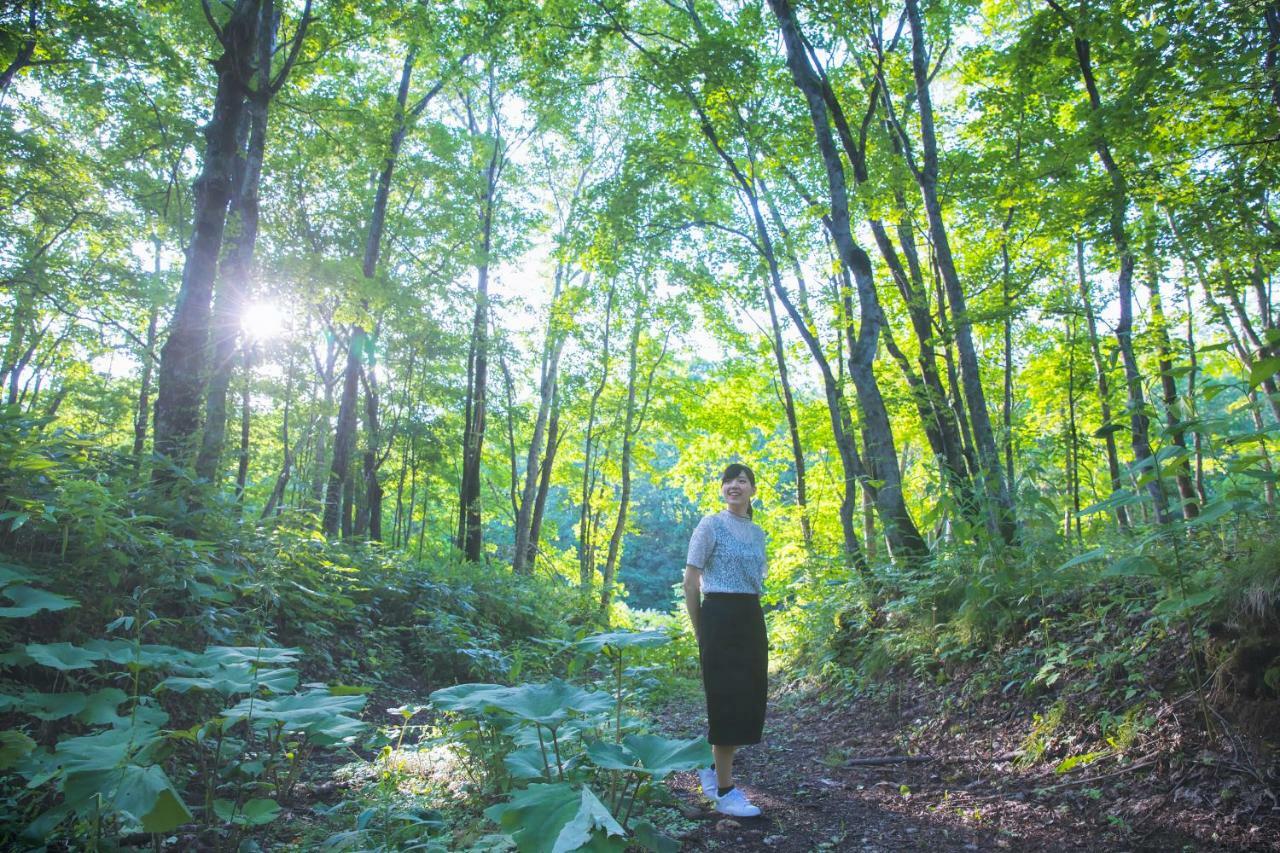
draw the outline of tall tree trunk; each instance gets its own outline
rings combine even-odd
[[[930,234],[952,315],[954,335],[959,357],[960,377],[969,413],[978,460],[995,514],[991,526],[1005,542],[1012,542],[1016,532],[1016,519],[1012,499],[1002,466],[988,410],[965,296],[952,255],[937,188],[938,174],[938,157],[930,88],[929,62],[926,52],[924,27],[917,0],[906,0],[906,11],[912,35],[912,65],[920,123],[923,161],[914,171],[923,199]]]
[[[216,483],[225,440],[227,416],[227,401],[241,321],[251,290],[253,259],[259,227],[259,192],[265,149],[270,98],[272,94],[271,65],[278,23],[273,0],[258,0],[261,4],[257,33],[256,87],[247,96],[240,134],[247,134],[247,145],[237,138],[237,148],[244,146],[243,156],[237,156],[228,217],[233,223],[229,249],[221,262],[214,300],[211,330],[213,358],[206,390],[204,429],[194,468],[198,477]]]
[[[471,366],[468,372],[471,378],[468,411],[469,417],[464,429],[463,467],[459,498],[459,526],[457,544],[465,559],[474,562],[480,561],[482,553],[481,463],[486,419],[486,392],[488,361],[488,260],[492,208],[487,204],[483,232],[483,259],[477,273],[476,304],[472,328]]]
[[[526,557],[528,571],[532,574],[539,550],[540,532],[550,487],[552,468],[561,437],[560,430],[560,409],[559,384],[554,388],[549,424],[547,430],[546,450],[540,468],[540,477],[532,515]]]
[[[294,364],[291,357],[286,368],[286,383],[281,433],[281,444],[283,457],[281,471],[276,480],[271,493],[264,505],[259,520],[263,522],[269,521],[282,505],[286,489],[290,480],[297,452],[291,445],[289,432],[294,378]]]
[[[1155,265],[1154,250],[1150,254],[1151,267],[1149,271],[1148,286],[1150,297],[1151,327],[1156,341],[1159,370],[1165,416],[1166,430],[1173,444],[1184,451],[1188,451],[1185,427],[1180,425],[1185,421],[1176,384],[1171,346],[1160,286],[1160,271]],[[1180,496],[1182,516],[1186,521],[1199,516],[1199,507],[1191,476],[1191,467],[1189,454],[1174,463],[1175,482]]]
[[[607,623],[613,587],[625,529],[631,490],[631,466],[636,410],[637,358],[641,326],[642,312],[638,308],[632,327],[628,350],[628,375],[627,398],[624,419],[620,465],[620,486],[618,509],[609,543],[608,552],[602,576],[600,607],[601,616]]]
[[[350,334],[337,420],[323,514],[322,526],[326,535],[333,537],[339,535],[341,522],[348,516],[344,507],[349,505],[350,489],[346,487],[350,481],[352,453],[354,449],[357,421],[357,407],[361,362],[365,346],[366,332],[358,325],[353,325]]]
[[[369,338],[361,324],[352,324],[344,375],[324,517],[324,529],[329,536],[337,534],[339,513],[343,521],[343,536],[350,536],[354,525],[348,521],[354,500],[354,481],[351,462],[355,444],[359,382],[363,359]],[[411,47],[405,58],[397,91],[396,108],[386,154],[377,181],[362,260],[362,275],[369,280],[376,276],[393,174],[410,122],[418,116],[445,83],[441,80],[410,108],[408,97],[417,50]],[[373,470],[366,470],[363,478],[366,488],[365,507],[376,507],[380,515],[381,487],[377,477],[377,458],[375,450]],[[376,395],[372,419],[368,415],[368,401],[366,401],[366,423],[376,430]],[[380,518],[377,525],[380,538]]]
[[[1135,263],[1125,223],[1128,200],[1127,182],[1122,171],[1114,159],[1098,116],[1102,108],[1101,98],[1095,81],[1090,54],[1090,42],[1077,34],[1073,23],[1073,42],[1078,65],[1087,93],[1091,112],[1098,125],[1093,141],[1095,150],[1110,181],[1110,199],[1109,231],[1119,262],[1118,278],[1119,316],[1116,333],[1125,372],[1129,411],[1131,440],[1136,466],[1141,469],[1155,464],[1149,438],[1149,419],[1147,415],[1143,382],[1132,340],[1133,316],[1132,282]],[[1163,486],[1158,478],[1150,477],[1147,487],[1157,523],[1167,521],[1168,512]]]
[[[818,79],[812,69],[790,5],[784,0],[769,0],[782,29],[793,77],[808,103],[827,174],[832,213],[823,220],[835,243],[846,275],[852,269],[858,292],[861,314],[856,350],[849,353],[848,364],[863,416],[867,456],[863,463],[842,456],[846,463],[856,465],[861,475],[883,480],[884,485],[876,489],[877,506],[894,557],[910,560],[927,554],[927,548],[908,512],[903,498],[894,443],[886,409],[872,369],[881,318],[868,255],[852,240],[843,168],[832,137]],[[688,90],[686,94],[699,117],[702,131],[730,171],[750,206],[759,251],[764,256],[774,290],[798,328],[805,326],[784,290],[771,237],[762,213],[757,183],[746,176],[732,157],[724,150],[702,105]],[[842,509],[842,526],[846,526],[846,557],[855,568],[866,567],[852,522],[853,471],[846,467],[846,504]],[[822,349],[805,340],[815,358]],[[841,417],[833,411],[833,422]]]
[[[155,453],[169,463],[157,465],[152,473],[160,483],[172,481],[172,466],[186,466],[199,425],[201,394],[204,384],[210,326],[213,282],[223,238],[237,152],[237,133],[245,108],[245,93],[252,71],[253,47],[260,11],[259,0],[235,0],[232,13],[218,34],[224,52],[214,64],[218,79],[211,119],[204,130],[206,142],[202,171],[196,181],[193,206],[194,222],[177,303],[160,357],[154,440]]]
[[[238,515],[243,505],[247,483],[247,476],[249,463],[251,415],[252,349],[247,345],[243,351],[243,366],[244,374],[241,398],[240,439],[239,445],[235,492],[237,512]]]
[[[141,465],[151,413],[150,397],[152,388],[152,380],[155,361],[155,347],[159,312],[158,307],[153,305],[149,312],[148,325],[145,350],[142,356],[143,364],[134,427],[134,438],[132,452],[136,464]],[[158,252],[156,265],[159,266]]]
[[[1013,220],[1014,208],[1011,204],[1002,229],[1001,250],[1001,287],[1003,307],[1003,362],[1002,367],[1003,381],[1002,420],[1006,475],[1009,490],[1013,491],[1016,487],[1013,446],[1012,423],[1013,395],[1013,353],[1012,340],[1013,310],[1011,294],[1011,264],[1008,241],[1008,232]]]
[[[1116,426],[1112,421],[1110,385],[1105,362],[1101,353],[1090,289],[1085,269],[1083,240],[1075,240],[1077,281],[1085,315],[1088,340],[1094,366],[1102,424],[1100,431],[1103,436],[1107,458],[1109,477],[1113,494],[1122,488],[1122,480],[1115,437]],[[1128,529],[1130,521],[1126,507],[1118,506],[1115,510],[1116,521],[1121,529]]]
[[[520,574],[527,573],[529,567],[527,563],[532,529],[532,519],[539,481],[538,461],[543,452],[545,434],[558,378],[558,366],[565,338],[559,329],[558,308],[562,280],[565,273],[563,265],[557,265],[554,288],[549,313],[540,369],[539,406],[527,455],[523,488],[518,503],[516,518],[515,552],[513,556],[513,572]]]
[[[771,288],[767,284],[764,289],[771,325],[772,338],[771,342],[779,377],[780,396],[788,426],[796,481],[796,503],[804,545],[807,551],[811,551],[813,544],[807,497],[807,478],[804,452],[799,432],[794,400],[790,382],[781,329]]]
[[[26,0],[26,3],[20,2],[12,10],[18,14],[26,4],[27,16],[26,27],[12,59],[0,72],[0,104],[2,104],[12,81],[19,71],[31,64],[37,44],[39,32],[39,14],[40,0]]]
[[[594,572],[594,550],[591,500],[594,491],[595,453],[597,439],[594,433],[599,398],[607,384],[610,358],[610,332],[616,287],[616,280],[611,280],[607,296],[600,359],[600,379],[593,390],[588,407],[588,415],[585,429],[583,467],[579,519],[579,587],[584,593],[590,590]]]

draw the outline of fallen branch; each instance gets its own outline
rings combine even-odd
[[[893,755],[887,756],[851,758],[842,763],[846,767],[861,766],[871,766],[904,763],[925,763],[939,760],[934,757],[926,755]]]

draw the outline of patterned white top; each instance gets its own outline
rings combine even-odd
[[[690,540],[686,564],[702,571],[702,592],[761,594],[763,582],[767,569],[764,531],[751,520],[734,515],[726,509],[701,519]]]

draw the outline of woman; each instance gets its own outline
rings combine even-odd
[[[751,501],[756,491],[754,473],[746,465],[730,464],[723,473],[721,491],[727,509],[702,519],[690,540],[683,584],[687,611],[698,642],[714,764],[700,773],[703,792],[714,801],[717,812],[740,817],[754,817],[761,813],[734,784],[732,761],[739,746],[760,743],[765,715],[768,645],[759,597],[766,568],[763,531],[751,519]]]

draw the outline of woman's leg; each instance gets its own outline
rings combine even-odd
[[[712,749],[717,779],[717,784],[720,789],[731,788],[734,784],[732,777],[733,773],[733,758],[738,747],[734,745],[712,745]]]

